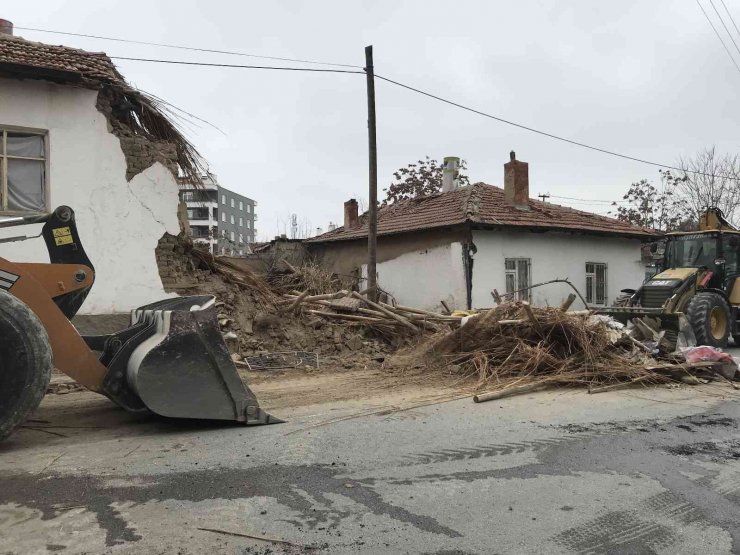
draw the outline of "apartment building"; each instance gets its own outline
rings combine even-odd
[[[186,203],[189,223],[194,241],[207,244],[211,252],[218,255],[243,256],[250,252],[250,244],[254,243],[256,234],[255,222],[257,218],[256,211],[256,201],[232,191],[220,185],[215,175],[211,174],[203,177],[203,187],[200,191],[187,184],[180,184],[180,199]]]

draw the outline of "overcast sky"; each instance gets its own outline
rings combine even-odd
[[[376,73],[510,120],[621,153],[669,164],[710,144],[722,152],[737,152],[740,76],[694,0],[542,1],[299,1],[147,0],[45,1],[3,3],[0,18],[10,19],[14,25],[275,56],[364,65],[364,46],[374,44]],[[325,230],[330,221],[341,223],[343,202],[352,197],[367,198],[367,108],[364,75],[194,67],[115,61],[130,83],[216,125],[189,129],[189,135],[223,185],[258,201],[258,238],[266,239],[286,230],[290,214]],[[530,193],[600,200],[619,199],[633,181],[645,178],[657,181],[659,169],[561,143],[478,116],[379,81],[377,91],[379,188],[387,186],[395,169],[421,157],[459,156],[468,161],[470,180],[502,185],[504,164],[511,149],[530,166]],[[273,64],[265,60],[176,50],[19,30],[15,33],[28,39],[106,52],[110,55],[239,64]],[[601,214],[609,210],[609,204],[550,199]],[[740,5],[725,0],[736,22],[740,23]],[[700,0],[720,31],[724,32],[707,0]],[[730,26],[720,0],[712,0]]]

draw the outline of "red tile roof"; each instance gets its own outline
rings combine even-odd
[[[509,228],[574,231],[591,234],[603,234],[640,237],[648,237],[656,234],[653,230],[636,226],[614,219],[558,205],[529,199],[527,210],[505,204],[503,189],[482,182],[453,191],[394,203],[378,209],[378,235],[382,236],[468,224],[475,226]],[[363,215],[357,228],[346,230],[343,226],[307,241],[315,243],[367,238],[367,217]]]
[[[45,73],[64,72],[59,78],[64,79],[64,73],[71,79],[79,80],[83,84],[90,86],[95,86],[106,82],[110,83],[125,84],[124,79],[116,69],[110,58],[105,53],[94,53],[63,46],[57,46],[28,41],[20,37],[0,34],[0,73],[21,69],[30,74],[37,70],[41,76]]]

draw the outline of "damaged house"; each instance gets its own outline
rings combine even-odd
[[[483,183],[447,190],[434,195],[399,201],[378,209],[378,284],[403,305],[440,311],[442,300],[452,309],[479,308],[493,305],[492,291],[508,292],[535,305],[558,305],[573,291],[562,283],[526,290],[531,285],[556,278],[568,278],[590,303],[596,305],[609,305],[623,288],[638,288],[645,278],[645,267],[641,255],[641,243],[656,236],[653,231],[613,219],[529,198],[528,163],[516,160],[513,152],[504,167],[504,189]],[[337,274],[366,277],[367,238],[367,219],[358,215],[357,201],[351,200],[344,205],[344,226],[306,241],[306,246],[315,257]]]
[[[166,117],[163,103],[129,86],[107,55],[29,41],[13,35],[11,23],[0,19],[0,216],[47,212],[64,203],[75,209],[82,242],[96,269],[96,284],[82,310],[91,313],[125,311],[165,297],[154,250],[165,233],[178,234],[178,172],[196,181],[201,172],[196,152]],[[21,262],[49,260],[41,238],[2,245],[2,257]],[[27,235],[36,235],[39,231],[32,227],[23,229]],[[0,237],[19,234],[17,229],[5,231]]]

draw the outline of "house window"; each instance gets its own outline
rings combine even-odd
[[[46,134],[37,132],[15,131],[0,128],[0,211],[17,212],[42,212],[46,210]]]
[[[239,219],[239,226],[242,227],[243,225],[243,219],[241,216]]]
[[[252,209],[251,205],[248,204],[247,207],[247,213],[251,213]]]
[[[224,212],[222,212],[221,215],[222,222],[226,223],[226,213]]]
[[[186,192],[182,192],[182,201],[189,202],[195,201],[194,200],[194,194],[191,190]]]
[[[230,223],[233,225],[235,222],[233,214],[231,215],[230,216]]]
[[[506,292],[510,298],[525,301],[530,301],[530,290],[526,288],[531,287],[531,260],[524,258],[505,258],[505,288]]]
[[[604,263],[586,262],[586,300],[588,304],[605,305],[607,301],[607,265]]]
[[[226,195],[224,194],[222,194],[221,201],[223,205],[226,205],[227,201],[226,200]]]
[[[230,199],[231,208],[234,208],[235,204],[233,197],[232,199]]]
[[[242,211],[244,210],[243,203],[243,201],[239,201],[239,210]]]
[[[235,232],[233,231],[231,231],[230,235],[232,243],[233,242],[235,241]]]
[[[239,244],[242,245],[243,243],[243,235],[241,234],[239,234]]]

